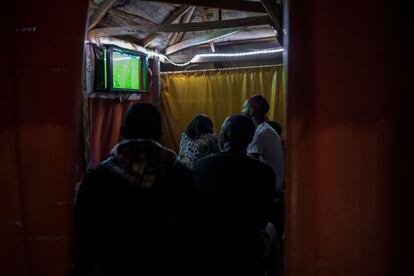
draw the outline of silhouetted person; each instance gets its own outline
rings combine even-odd
[[[213,124],[210,118],[206,115],[202,114],[197,114],[192,120],[189,124],[184,132],[181,137],[179,154],[178,156],[178,160],[185,165],[190,168],[192,168],[193,163],[197,160],[201,158],[210,154],[219,152],[218,140],[215,135],[213,128]]]
[[[245,102],[243,107],[242,114],[250,117],[254,121],[256,128],[254,137],[247,150],[249,156],[261,161],[270,166],[273,170],[276,177],[275,186],[275,190],[279,191],[283,190],[284,170],[284,161],[282,145],[278,134],[273,128],[266,123],[266,114],[269,110],[269,105],[266,99],[260,95],[255,95],[248,98]]]
[[[251,276],[258,275],[263,276],[263,267],[259,264],[264,251],[262,235],[262,229],[269,220],[274,189],[274,173],[269,166],[246,155],[246,150],[253,137],[255,130],[252,120],[242,115],[235,115],[228,118],[223,124],[220,136],[220,144],[223,152],[208,156],[197,161],[193,168],[202,198],[204,210],[203,221],[203,233],[204,241],[203,248],[207,254],[204,258],[205,264],[203,268],[204,275],[247,275]]]
[[[190,256],[196,256],[191,245],[194,241],[192,236],[197,207],[197,191],[192,172],[177,162],[175,153],[157,143],[161,136],[161,117],[159,112],[152,104],[139,103],[132,106],[127,112],[121,127],[122,141],[114,147],[109,157],[94,169],[87,172],[79,189],[75,210],[75,236],[74,275],[120,275],[124,276],[135,275],[186,275],[193,274],[190,265],[194,263]]]

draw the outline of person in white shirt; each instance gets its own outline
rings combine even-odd
[[[245,101],[242,111],[243,114],[249,117],[254,121],[256,128],[254,137],[247,150],[249,156],[263,162],[272,168],[276,176],[275,191],[283,191],[284,173],[284,163],[283,150],[280,137],[274,129],[270,125],[266,123],[266,114],[269,110],[269,105],[266,99],[260,95],[253,95]]]

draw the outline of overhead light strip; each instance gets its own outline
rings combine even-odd
[[[160,54],[156,54],[161,56],[170,63],[176,66],[182,66],[180,67],[186,66],[192,63],[198,62],[200,59],[205,58],[227,57],[233,58],[238,57],[242,57],[260,55],[274,54],[275,53],[283,52],[285,50],[282,48],[276,48],[274,49],[267,49],[252,51],[247,52],[231,53],[217,53],[199,54],[195,55],[190,61],[183,63],[176,63],[172,61],[167,56]]]
[[[190,60],[186,62],[182,63],[177,63],[173,61],[168,57],[166,55],[155,52],[139,46],[139,50],[144,53],[151,57],[156,56],[160,57],[162,62],[167,62],[179,67],[184,67],[190,65],[188,64],[199,62],[201,58],[206,58],[227,57],[231,58],[261,55],[265,55],[283,52],[285,48],[275,48],[259,50],[245,52],[231,53],[215,53],[201,54],[197,54]],[[102,38],[100,43],[105,43]],[[85,41],[86,43],[90,43],[89,41]],[[112,40],[111,43],[115,43]]]

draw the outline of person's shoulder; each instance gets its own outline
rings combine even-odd
[[[177,161],[172,165],[171,170],[181,173],[186,174],[192,173],[191,169],[190,169],[182,163]]]
[[[196,163],[210,162],[214,160],[220,160],[226,157],[223,154],[219,152],[218,153],[214,153],[206,156],[197,160]]]
[[[261,138],[267,136],[269,133],[269,129],[267,128],[266,123],[263,123],[259,124],[256,128],[254,138]]]
[[[92,178],[106,177],[111,174],[111,173],[107,166],[104,165],[103,162],[99,164],[96,167],[88,169],[85,174],[85,177],[94,177]]]
[[[84,188],[102,187],[105,185],[104,184],[112,179],[112,175],[106,167],[101,164],[99,164],[99,165],[86,171],[83,177],[82,184],[81,182],[80,188],[86,189]]]
[[[255,134],[255,138],[256,140],[267,141],[272,141],[279,140],[280,142],[280,138],[279,136],[275,130],[271,128],[271,126],[266,123],[263,123],[260,128],[259,130],[258,128]]]
[[[195,172],[198,168],[208,165],[206,164],[211,164],[223,159],[224,158],[222,154],[218,153],[213,154],[209,155],[208,155],[197,160],[193,165],[193,169]]]
[[[86,199],[87,198],[94,198],[104,195],[102,194],[107,194],[110,189],[111,182],[113,182],[113,178],[106,168],[101,165],[96,166],[98,167],[92,168],[87,170],[83,176],[82,181],[79,186],[76,192],[76,204],[80,204],[79,203],[80,198]]]
[[[272,168],[266,164],[265,163],[253,158],[246,156],[246,162],[250,163],[249,164],[249,167],[253,170],[261,172],[265,174],[272,174],[274,173]]]
[[[190,181],[192,180],[194,176],[193,171],[182,163],[178,161],[176,161],[166,172],[163,177],[164,181],[166,180],[170,182],[183,181]]]
[[[103,175],[106,174],[106,171],[102,165],[97,165],[97,166],[93,168],[89,168],[85,173],[83,177],[84,180],[89,180],[98,178]]]
[[[265,122],[260,125],[260,130],[258,131],[261,135],[265,135],[278,136],[277,132],[267,123]]]
[[[187,192],[195,188],[195,180],[193,171],[182,163],[177,161],[168,171],[164,174],[160,183],[164,184],[168,183],[168,185],[160,185],[163,187],[167,187],[167,189],[173,193],[180,193],[182,192],[181,196]]]

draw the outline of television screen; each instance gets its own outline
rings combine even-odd
[[[95,90],[100,92],[121,93],[143,93],[148,92],[149,87],[148,58],[144,54],[113,46],[105,46],[103,47],[94,45],[95,71]]]
[[[113,89],[126,90],[140,90],[141,86],[140,84],[141,70],[141,57],[137,55],[128,54],[117,50],[113,50],[112,55],[112,85]]]

